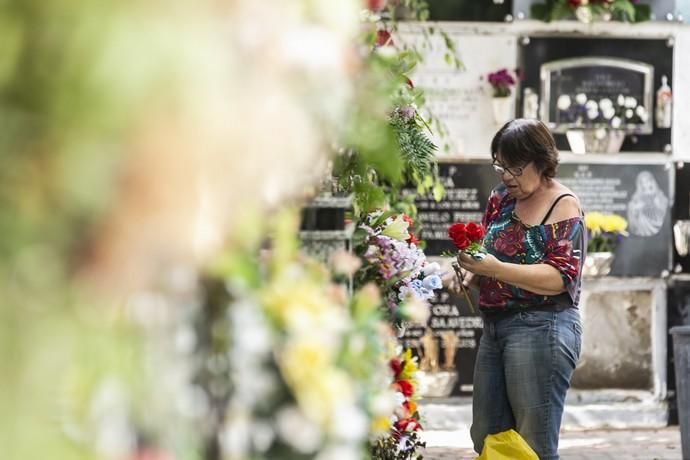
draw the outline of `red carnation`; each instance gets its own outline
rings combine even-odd
[[[414,388],[412,384],[407,380],[399,380],[394,384],[396,384],[399,390],[403,395],[407,397],[411,397],[412,396],[414,392]]]
[[[389,364],[390,368],[396,377],[399,375],[402,370],[403,365],[402,361],[398,358],[395,358],[391,359]]]

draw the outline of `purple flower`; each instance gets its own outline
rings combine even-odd
[[[495,97],[506,97],[510,95],[510,87],[515,85],[516,81],[506,68],[499,70],[495,72],[489,73],[487,78],[489,82],[493,88]]]

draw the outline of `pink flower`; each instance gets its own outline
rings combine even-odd
[[[386,5],[386,0],[367,0],[366,4],[368,9],[374,12],[377,12],[383,10]]]

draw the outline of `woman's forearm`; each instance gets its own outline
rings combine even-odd
[[[565,286],[558,270],[552,266],[544,263],[526,265],[503,262],[498,267],[494,275],[495,278],[501,281],[541,295],[556,295],[565,291]]]

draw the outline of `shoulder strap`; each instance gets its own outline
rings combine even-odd
[[[553,202],[551,206],[546,213],[540,225],[544,225],[551,214],[553,210],[559,201],[563,198],[569,196],[573,196],[574,198],[574,195],[569,193],[566,193],[559,195]]]

